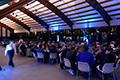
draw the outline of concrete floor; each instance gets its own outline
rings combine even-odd
[[[14,58],[15,67],[13,68],[10,66],[8,66],[8,56],[5,57],[4,54],[4,50],[6,49],[0,46],[0,66],[3,66],[1,67],[5,69],[6,70],[0,71],[0,80],[76,80],[76,75],[74,76],[70,76],[68,79],[68,74],[69,74],[68,72],[64,70],[62,74],[62,70],[59,66],[59,64],[55,64],[53,65],[38,63],[37,66],[34,62],[34,58],[20,57],[22,56],[15,55]],[[87,80],[87,78],[85,79],[83,79],[79,74],[78,79],[79,80]],[[101,80],[98,78],[91,78],[91,80]],[[120,80],[120,78],[118,79],[119,80]]]

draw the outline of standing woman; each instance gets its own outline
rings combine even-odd
[[[8,52],[9,60],[9,65],[13,67],[14,67],[13,59],[14,53],[17,54],[16,51],[16,47],[13,42],[14,41],[9,41],[9,43],[6,47],[4,56],[6,56]]]

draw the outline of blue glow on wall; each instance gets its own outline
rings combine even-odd
[[[84,30],[83,37],[84,35],[83,40],[84,42],[86,39],[85,29],[86,30],[85,28]]]
[[[54,30],[59,30],[58,27],[59,26],[56,26],[51,28]]]
[[[59,39],[59,35],[57,35],[57,42],[59,42],[60,38]]]

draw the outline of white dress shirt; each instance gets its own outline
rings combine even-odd
[[[12,44],[8,44],[6,47],[4,56],[6,56],[7,52],[10,50],[14,50],[15,55],[16,53],[16,47],[14,43]]]

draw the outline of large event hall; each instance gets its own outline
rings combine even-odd
[[[120,71],[119,67],[120,57],[120,0],[0,0],[0,80],[120,80]]]

